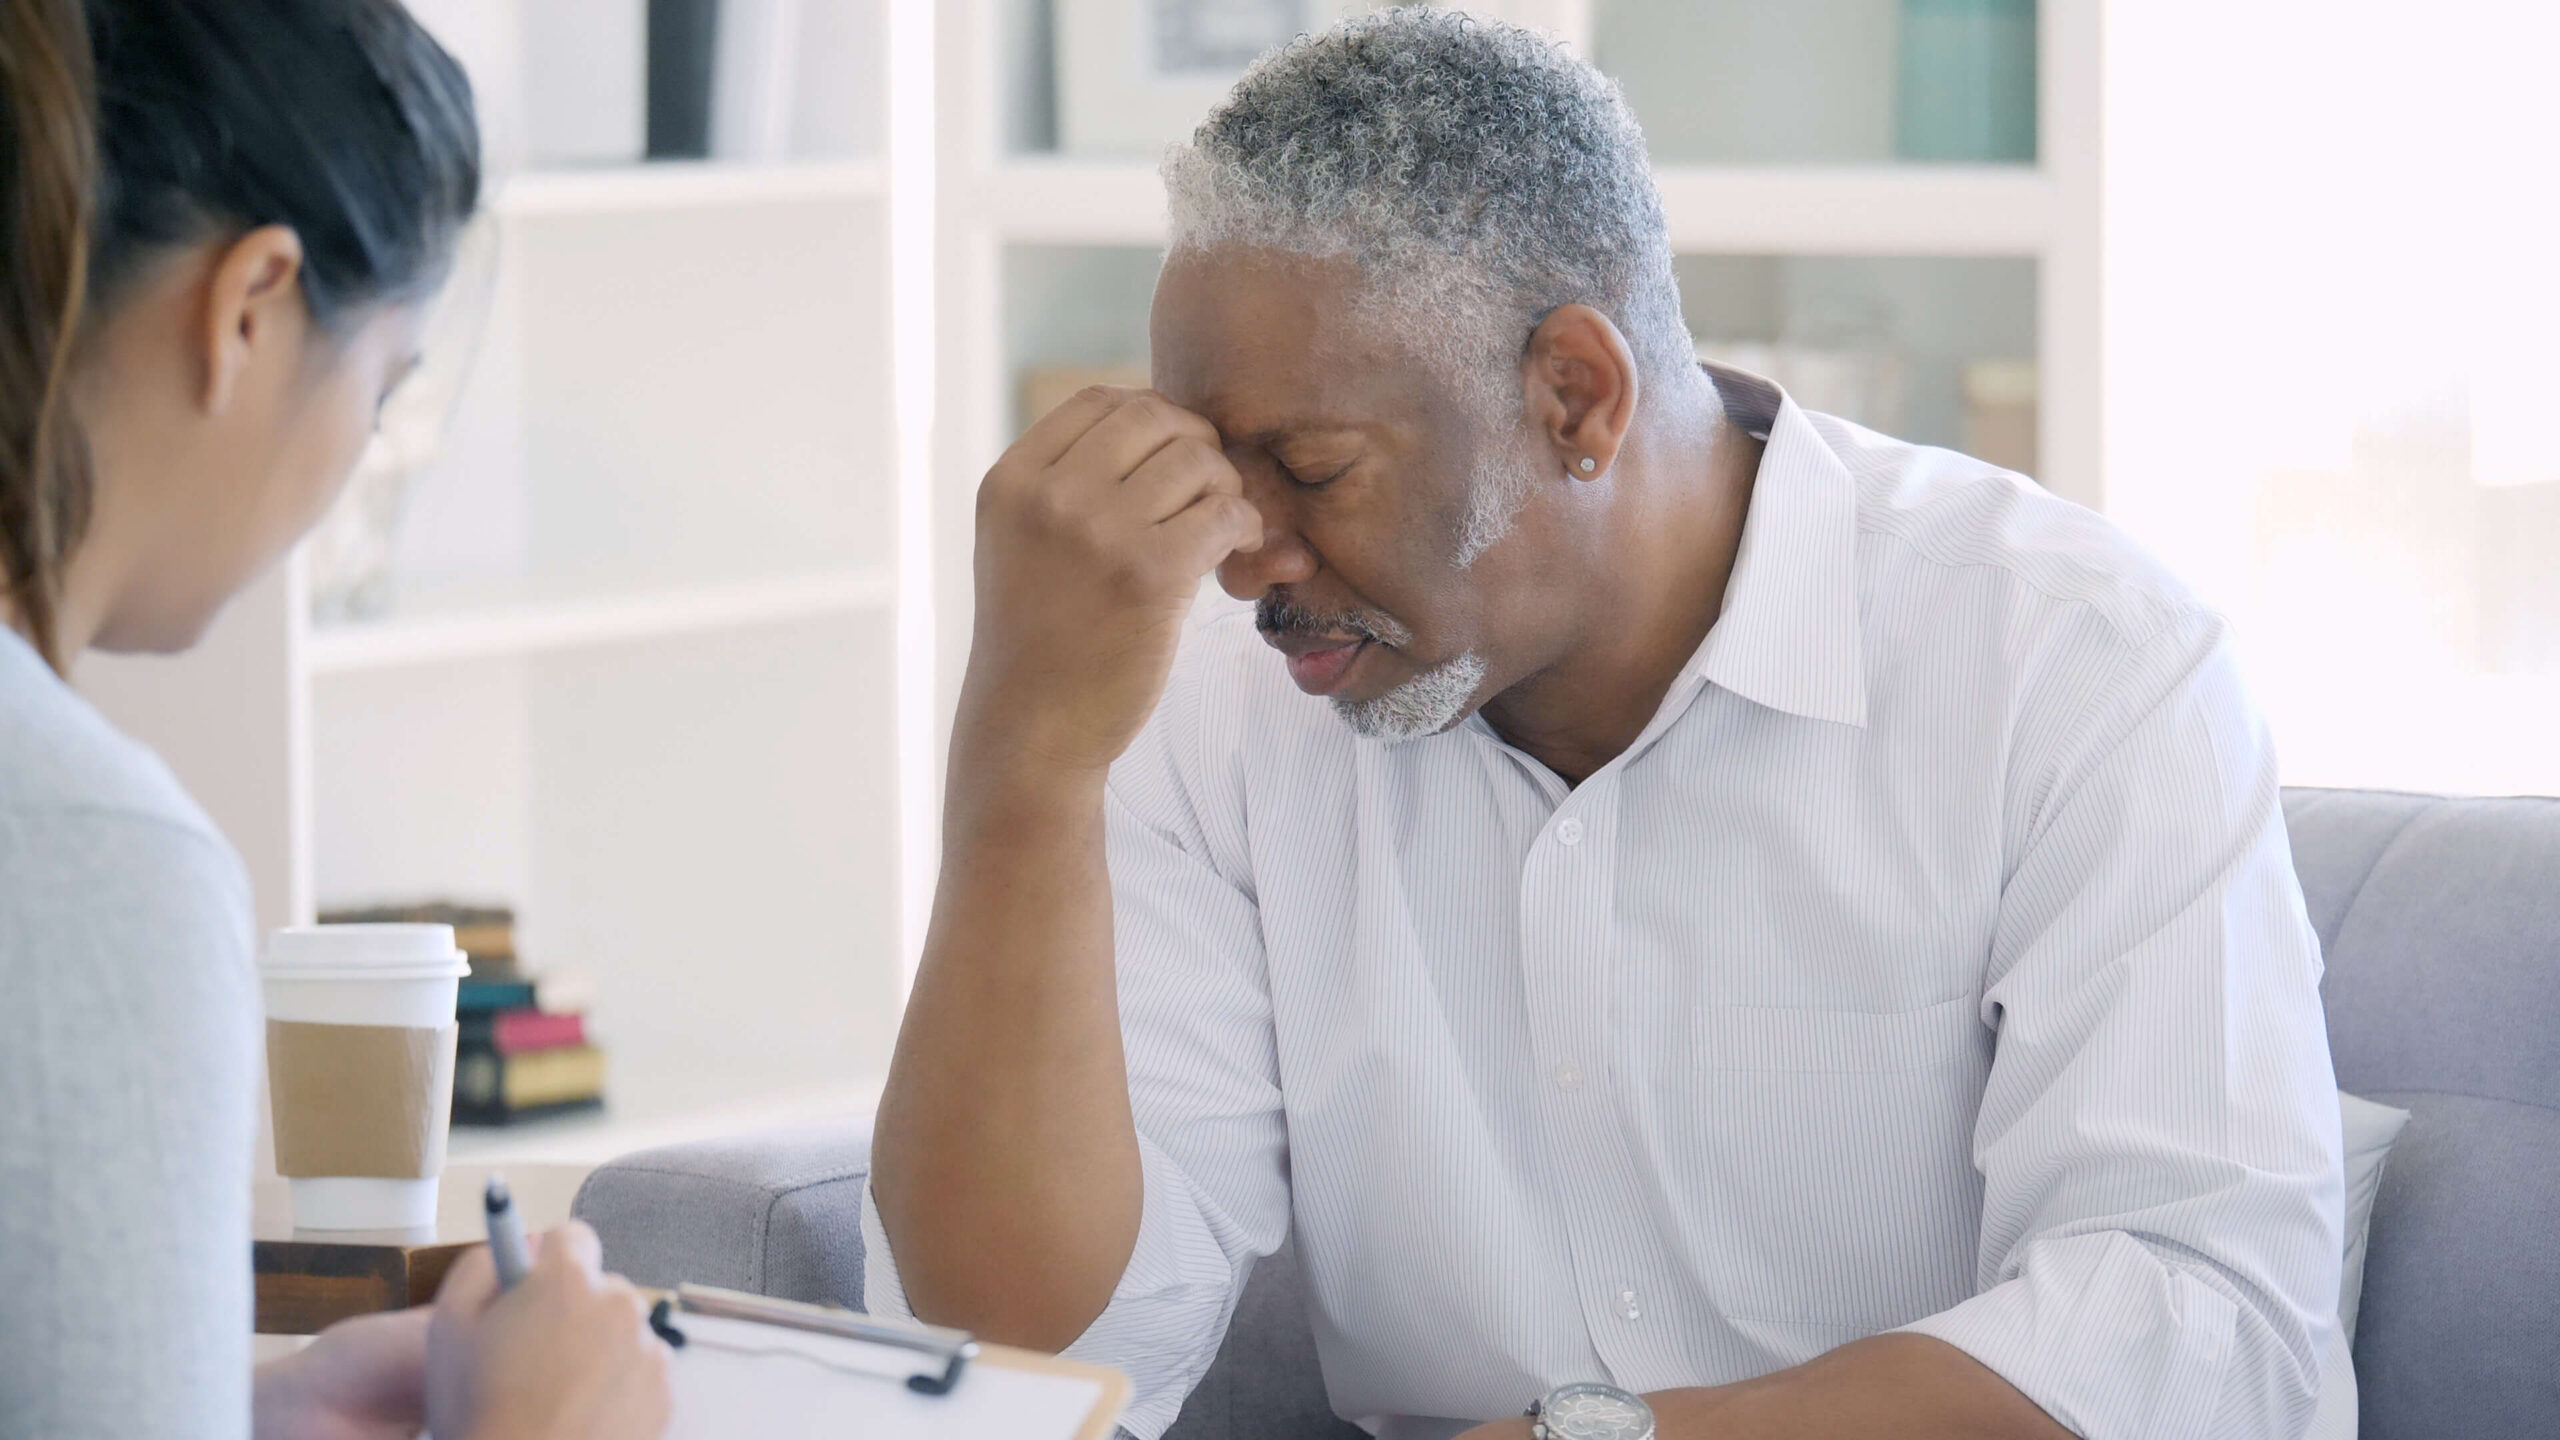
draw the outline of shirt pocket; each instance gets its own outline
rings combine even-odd
[[[1705,1278],[1709,1304],[1727,1317],[1868,1333],[1916,1320],[1968,1297],[1976,1269],[1982,1186],[1970,1152],[1992,1041],[1971,998],[1961,998],[1902,1012],[1705,1005],[1697,1009],[1685,1140],[1695,1159],[1687,1214],[1696,1273]]]

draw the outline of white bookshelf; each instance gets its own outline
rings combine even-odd
[[[906,854],[917,677],[900,637],[925,599],[898,538],[922,452],[896,401],[897,177],[887,149],[769,162],[653,162],[548,170],[526,159],[520,88],[544,83],[514,48],[532,0],[432,0],[420,9],[471,69],[480,95],[502,261],[483,341],[443,453],[409,488],[385,612],[315,624],[300,555],[230,609],[204,647],[175,661],[99,661],[80,678],[120,722],[167,753],[249,863],[263,926],[299,922],[334,906],[438,898],[514,905],[528,965],[594,979],[592,1027],[612,1061],[605,1112],[455,1136],[456,1158],[583,1159],[751,1124],[858,1111],[884,1074],[904,989]],[[838,102],[883,112],[843,131],[885,136],[889,99],[875,83],[846,83]],[[883,44],[890,6],[826,0],[862,10]]]

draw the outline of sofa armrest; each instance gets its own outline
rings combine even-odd
[[[871,1125],[866,1119],[788,1128],[637,1152],[600,1167],[581,1185],[572,1213],[596,1229],[605,1265],[643,1286],[662,1288],[689,1282],[803,1301],[861,1308],[863,1291],[862,1194],[868,1178]]]

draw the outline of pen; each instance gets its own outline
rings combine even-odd
[[[489,1243],[502,1290],[513,1289],[531,1268],[521,1219],[512,1203],[511,1195],[502,1178],[493,1175],[488,1182],[484,1197]]]

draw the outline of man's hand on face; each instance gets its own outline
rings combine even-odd
[[[1231,553],[1260,547],[1263,526],[1210,423],[1151,392],[1098,388],[1080,393],[1031,427],[988,472],[977,497],[975,629],[954,748],[980,764],[1033,765],[1097,780],[1134,739],[1162,693],[1182,625],[1203,576]]]

